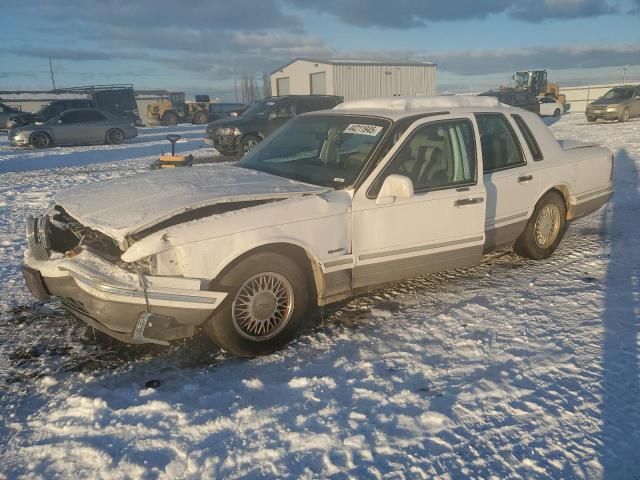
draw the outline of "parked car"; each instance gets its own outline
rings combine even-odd
[[[343,97],[328,95],[289,95],[291,96],[273,97],[257,101],[238,118],[229,118],[209,123],[207,129],[207,136],[222,155],[229,156],[244,155],[270,134],[292,118],[302,113],[332,108],[343,101]]]
[[[511,247],[524,258],[545,259],[554,253],[569,222],[598,210],[613,194],[613,155],[608,149],[584,144],[558,142],[537,114],[502,106],[491,97],[395,98],[346,103],[334,109],[297,116],[248,154],[237,166],[216,165],[158,171],[72,188],[56,195],[56,205],[39,218],[27,220],[28,247],[24,270],[27,285],[36,298],[60,297],[64,306],[91,326],[128,343],[163,343],[192,335],[201,326],[218,346],[237,355],[252,356],[278,349],[302,329],[308,307],[333,303],[386,283],[446,269],[477,264],[484,252]]]
[[[34,115],[28,112],[24,112],[13,107],[0,103],[0,130],[8,130],[12,128],[24,125],[33,121]]]
[[[619,86],[610,90],[604,95],[587,106],[586,113],[587,121],[594,122],[599,119],[608,120],[617,120],[621,122],[629,121],[631,118],[640,116],[640,86]]]
[[[536,97],[529,93],[513,89],[501,89],[497,90],[492,90],[480,94],[480,96],[489,96],[496,97],[499,101],[501,103],[512,106],[521,108],[532,112],[540,114],[540,105]]]
[[[97,109],[78,109],[74,110],[68,110],[42,124],[33,124],[10,130],[9,139],[13,146],[32,146],[36,148],[45,148],[53,146],[71,145],[108,144],[120,144],[125,140],[137,136],[137,129],[131,121]]]
[[[245,109],[245,104],[239,103],[212,103],[209,107],[209,113],[208,117],[211,122],[219,120],[230,116],[235,117],[239,116]]]
[[[540,113],[541,116],[545,116],[560,117],[564,112],[565,106],[559,101],[550,96],[546,96],[539,99]]]

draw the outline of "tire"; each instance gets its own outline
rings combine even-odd
[[[553,114],[553,117],[557,118],[561,116],[561,114],[560,109],[556,109]]]
[[[261,141],[259,137],[252,135],[246,135],[240,143],[240,154],[243,156],[247,154],[251,150]]]
[[[566,229],[566,207],[562,195],[556,191],[548,191],[539,201],[525,229],[514,245],[514,252],[523,257],[538,260],[550,257],[556,249],[562,238]]]
[[[630,110],[627,108],[626,108],[621,115],[618,120],[621,124],[622,123],[630,121]]]
[[[42,149],[51,147],[53,143],[51,138],[48,134],[44,132],[40,132],[36,131],[30,135],[29,142],[30,145],[35,148]]]
[[[593,123],[597,121],[596,117],[587,117],[587,120],[589,123]]]
[[[177,125],[179,121],[179,119],[178,115],[174,112],[165,112],[162,117],[161,122],[162,125],[166,126],[170,126]]]
[[[198,110],[200,111],[195,112],[192,117],[192,124],[201,125],[207,123],[208,123],[208,116],[206,112],[202,110]]]
[[[253,357],[272,352],[282,347],[299,333],[304,325],[308,308],[309,288],[304,272],[296,263],[285,256],[277,253],[263,252],[251,256],[241,261],[223,276],[216,288],[229,292],[222,307],[204,324],[204,329],[211,340],[224,350],[240,357]],[[279,305],[277,299],[285,304]]]
[[[113,145],[118,145],[124,142],[125,138],[125,134],[122,130],[115,128],[117,129],[110,129],[107,133],[105,138],[106,144]]]

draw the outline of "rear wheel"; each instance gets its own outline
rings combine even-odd
[[[587,117],[588,122],[591,123],[595,122],[598,119],[595,117]]]
[[[561,113],[559,109],[556,109],[553,114],[553,117],[560,117]]]
[[[30,136],[29,141],[30,145],[34,147],[39,149],[46,148],[50,147],[52,144],[52,140],[50,136],[44,132],[35,132]]]
[[[162,117],[161,122],[162,125],[166,125],[170,126],[177,125],[179,120],[179,119],[178,115],[174,112],[165,112]]]
[[[199,110],[193,114],[192,120],[192,124],[202,125],[208,122],[208,117],[206,112],[202,110]]]
[[[123,143],[125,136],[123,131],[119,129],[112,129],[107,132],[106,137],[106,143],[112,145],[117,145]]]
[[[538,203],[525,229],[514,245],[514,251],[519,255],[527,258],[536,259],[542,259],[547,258],[553,254],[561,240],[566,227],[566,208],[563,197],[557,191],[550,191],[543,196]]]
[[[282,347],[301,330],[307,315],[309,291],[305,275],[301,268],[289,258],[277,253],[263,252],[246,258],[225,274],[216,287],[229,292],[222,308],[204,325],[206,334],[221,348],[233,354],[244,357],[251,357],[271,352]]]
[[[630,119],[630,111],[627,107],[627,109],[625,109],[619,119],[619,122],[628,122]]]

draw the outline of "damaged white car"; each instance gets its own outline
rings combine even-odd
[[[613,155],[607,149],[581,144],[560,144],[536,115],[500,104],[492,97],[439,97],[415,99],[398,98],[346,103],[332,110],[299,115],[258,146],[236,166],[220,165],[162,170],[74,188],[57,194],[55,206],[38,219],[28,219],[24,274],[32,294],[38,298],[60,297],[65,307],[88,324],[122,341],[162,343],[191,336],[201,326],[218,346],[240,356],[253,356],[277,349],[299,332],[312,305],[322,306],[382,284],[440,270],[479,263],[483,252],[510,247],[525,257],[541,259],[553,254],[569,221],[591,213],[605,204],[612,194]]]

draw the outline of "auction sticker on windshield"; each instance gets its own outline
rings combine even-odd
[[[342,133],[349,134],[356,134],[361,135],[376,136],[380,133],[383,128],[382,126],[363,124],[349,124]]]

